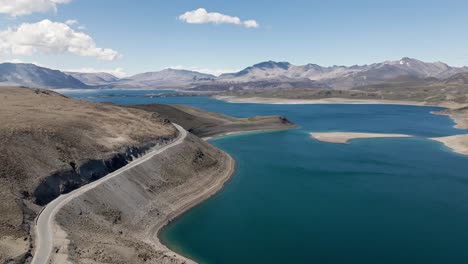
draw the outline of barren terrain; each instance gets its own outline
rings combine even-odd
[[[236,118],[191,107],[182,105],[172,105],[153,104],[149,105],[143,105],[129,106],[136,108],[155,112],[166,118],[172,122],[180,125],[190,132],[200,137],[210,137],[230,133],[250,131],[286,129],[295,128],[296,126],[284,117],[278,116],[259,116],[247,118]]]
[[[10,260],[22,262],[29,257],[32,244],[30,233],[30,225],[41,206],[63,193],[81,186],[125,165],[129,161],[157,144],[163,144],[176,137],[178,132],[171,123],[156,114],[141,110],[74,100],[53,92],[44,90],[9,87],[1,87],[0,92],[0,191],[2,198],[0,205],[0,263]]]

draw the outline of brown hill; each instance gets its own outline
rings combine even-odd
[[[98,178],[124,165],[130,160],[156,144],[165,142],[177,136],[178,132],[173,125],[156,114],[141,110],[69,99],[57,93],[44,90],[9,87],[1,87],[0,92],[0,194],[2,198],[0,202],[0,262],[2,263],[8,258],[21,257],[21,249],[16,255],[12,246],[16,243],[29,248],[29,224],[34,218],[41,206],[60,194],[71,190]]]
[[[136,108],[154,112],[159,114],[163,117],[168,119],[172,122],[179,124],[187,130],[200,137],[209,137],[222,134],[235,132],[263,130],[287,129],[296,127],[295,125],[285,118],[280,116],[259,116],[247,118],[236,118],[191,107],[182,105],[173,105],[151,104],[149,105],[141,105],[129,106]]]

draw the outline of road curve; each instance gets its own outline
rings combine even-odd
[[[35,230],[36,237],[35,240],[35,249],[33,258],[31,264],[48,264],[54,245],[53,241],[54,239],[54,224],[55,216],[62,207],[74,198],[96,187],[106,181],[121,174],[123,172],[140,164],[165,151],[166,150],[182,143],[187,135],[187,130],[176,124],[172,124],[180,131],[179,135],[175,141],[161,148],[156,149],[133,161],[127,165],[109,174],[98,180],[83,186],[69,193],[61,195],[51,202],[44,208],[36,219]]]

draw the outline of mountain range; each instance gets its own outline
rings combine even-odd
[[[93,73],[70,72],[69,72],[63,72],[66,74],[78,80],[87,85],[103,85],[119,81],[119,78],[111,74],[103,72]]]
[[[33,64],[13,63],[2,63],[0,66],[0,86],[9,86],[13,85],[30,87],[47,88],[89,88],[88,86],[79,80],[61,71],[37,66]]]
[[[401,81],[409,81],[422,84],[433,83],[460,84],[468,84],[468,67],[453,67],[441,62],[430,63],[406,57],[396,61],[388,61],[366,65],[324,67],[316,64],[309,64],[298,66],[285,62],[268,61],[256,64],[234,73],[229,73],[218,76],[187,70],[167,69],[160,71],[143,73],[120,79],[108,73],[92,73],[64,72],[37,66],[33,64],[24,64],[6,63],[0,64],[0,86],[14,85],[49,88],[139,88],[152,89],[171,88],[201,90],[229,90],[252,89],[284,89],[299,88],[304,89],[311,88],[348,89],[388,82]]]

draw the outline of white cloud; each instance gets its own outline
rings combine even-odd
[[[248,28],[258,28],[259,26],[259,24],[254,20],[247,20],[243,22],[244,26]]]
[[[172,66],[165,68],[167,69],[186,70],[194,71],[202,73],[211,74],[217,76],[218,76],[225,73],[231,73],[240,71],[240,69],[210,69],[192,66],[184,66],[178,65],[176,66]]]
[[[57,12],[57,4],[65,4],[70,2],[72,0],[0,0],[0,13],[7,14],[13,17],[32,14],[32,13]]]
[[[68,19],[70,20],[66,20],[65,23],[65,24],[70,26],[78,24],[78,21],[74,19]]]
[[[71,72],[90,73],[99,73],[103,72],[104,73],[108,73],[113,75],[119,78],[122,78],[128,76],[124,69],[119,67],[114,69],[100,69],[85,67],[87,68],[69,69],[64,70],[62,71]]]
[[[111,49],[98,47],[90,36],[82,32],[78,32],[72,29],[67,25],[63,23],[55,22],[48,20],[43,20],[36,23],[24,23],[15,29],[9,28],[0,32],[0,54],[29,55],[39,52],[48,53],[70,53],[82,56],[88,56],[95,57],[102,60],[114,60],[122,56],[116,51]]]
[[[231,16],[215,12],[207,12],[207,10],[203,8],[199,8],[192,11],[188,11],[178,17],[180,21],[181,20],[187,23],[192,24],[203,24],[207,23],[218,24],[224,24],[222,23],[231,24],[242,25],[248,28],[256,28],[260,25],[254,20],[250,20],[242,21],[239,17]]]

